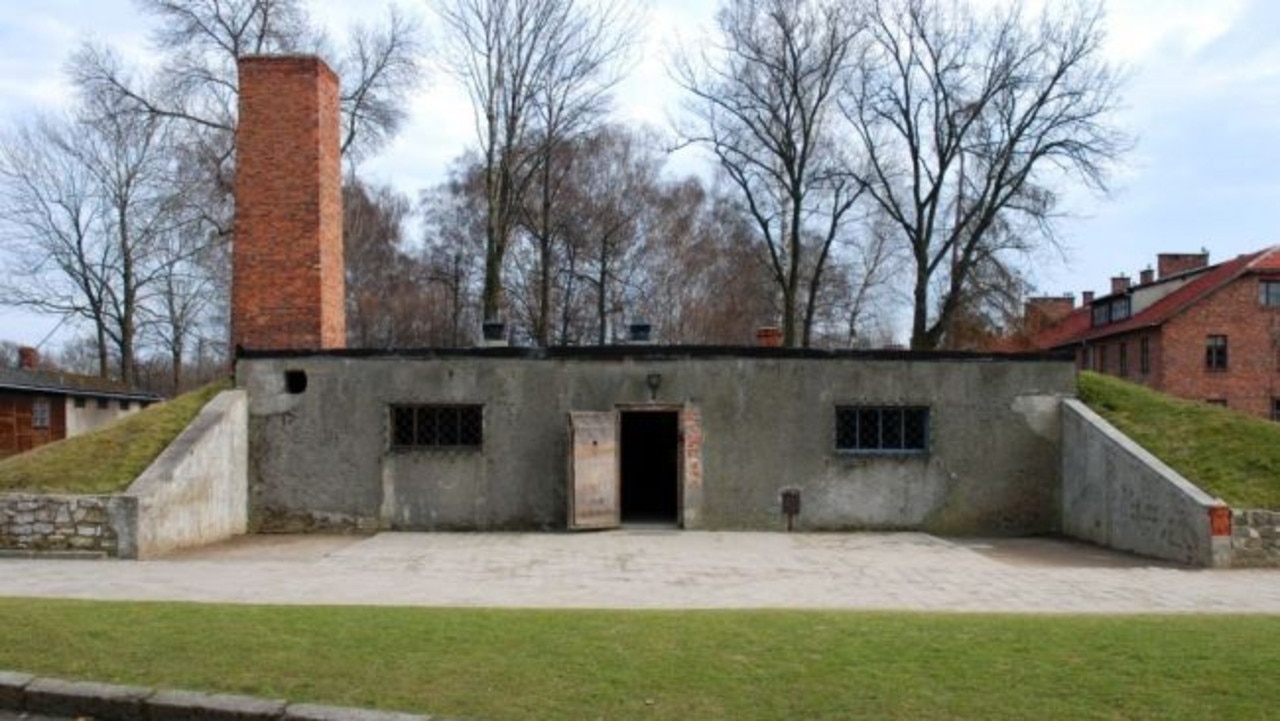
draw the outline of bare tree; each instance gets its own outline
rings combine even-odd
[[[817,299],[831,252],[862,189],[842,151],[836,128],[836,93],[854,66],[859,21],[845,3],[823,0],[742,0],[728,3],[717,14],[721,42],[696,54],[686,53],[677,59],[676,74],[691,98],[689,108],[696,122],[682,133],[690,141],[707,145],[740,195],[760,234],[781,299],[784,344],[809,345]]]
[[[0,211],[10,238],[6,265],[11,271],[0,292],[0,302],[45,313],[78,318],[90,322],[97,345],[98,374],[105,377],[110,372],[106,334],[106,287],[111,248],[103,246],[97,234],[103,208],[96,201],[92,174],[70,146],[80,137],[71,122],[46,118],[11,133],[0,144]]]
[[[436,10],[449,35],[445,61],[471,95],[484,174],[486,220],[483,314],[486,319],[497,319],[504,306],[503,266],[529,186],[540,166],[552,152],[557,143],[601,109],[615,77],[611,67],[626,45],[625,0],[590,2],[583,0],[437,0]],[[544,177],[544,201],[549,204],[554,185]],[[546,311],[539,312],[540,336],[546,336]],[[549,249],[550,237],[544,231],[538,241]],[[537,227],[546,231],[546,212]]]
[[[1105,193],[1108,168],[1127,148],[1129,142],[1110,121],[1118,103],[1119,77],[1102,58],[1102,6],[1048,4],[1038,21],[1028,23],[1016,2],[981,16],[965,2],[945,3],[938,0],[866,0],[868,40],[862,72],[852,77],[842,96],[842,108],[852,127],[855,147],[869,162],[862,178],[875,205],[894,223],[901,246],[909,253],[913,266],[911,347],[919,350],[939,347],[966,300],[975,297],[977,273],[999,278],[990,265],[1012,262],[1011,255],[1048,243],[1052,244],[1058,184],[1073,178]]]
[[[355,347],[384,348],[458,344],[452,336],[450,283],[453,279],[448,269],[440,269],[433,261],[409,248],[405,236],[405,224],[412,211],[409,200],[389,187],[372,185],[350,177],[344,189],[344,235],[345,239],[348,341]]]
[[[707,188],[694,176],[660,186],[654,194],[648,221],[646,251],[641,261],[646,276],[635,303],[639,314],[653,323],[656,338],[669,343],[742,345],[754,342],[753,333],[767,319],[778,315],[772,275],[765,257],[760,251],[752,219],[724,192]]]
[[[625,316],[634,299],[637,274],[640,268],[638,257],[644,253],[646,219],[654,205],[653,197],[662,163],[654,137],[612,125],[577,141],[568,203],[561,224],[577,252],[576,278],[589,284],[594,293],[595,343],[606,344],[611,320]]]
[[[236,112],[238,96],[237,59],[243,55],[300,52],[316,52],[338,58],[334,65],[341,78],[342,152],[352,163],[374,151],[397,132],[405,119],[404,102],[418,80],[422,46],[420,28],[391,7],[380,26],[356,25],[341,53],[331,52],[323,35],[312,26],[303,0],[229,0],[211,3],[203,0],[136,0],[139,7],[157,20],[151,43],[161,57],[155,77],[142,82],[136,78],[111,49],[85,44],[73,57],[69,67],[74,82],[84,91],[115,96],[121,111],[167,122],[184,135],[184,143],[175,151],[204,176],[197,190],[202,195],[203,222],[215,229],[220,239],[229,241],[232,233]],[[227,273],[214,267],[213,277],[224,279],[215,295],[225,304]],[[209,253],[210,263],[227,254]]]
[[[194,222],[181,178],[173,172],[169,126],[156,118],[120,112],[114,96],[92,94],[84,99],[79,116],[62,123],[47,120],[7,138],[0,146],[0,218],[13,230],[18,242],[13,251],[16,273],[5,286],[2,301],[44,312],[81,318],[92,325],[98,348],[99,374],[108,375],[108,345],[113,346],[120,378],[132,382],[144,305],[165,268],[160,250],[165,240],[188,229]]]
[[[448,311],[446,346],[471,346],[481,325],[481,311],[479,301],[482,289],[486,219],[483,171],[475,154],[468,152],[459,157],[451,167],[448,181],[421,193],[420,204],[423,219],[424,241],[418,260],[431,268],[435,281],[434,290],[444,292],[443,302],[437,303],[434,308]]]

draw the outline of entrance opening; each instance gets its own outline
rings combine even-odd
[[[651,523],[678,524],[679,446],[678,413],[674,411],[632,411],[620,413],[620,457],[621,519],[623,523]]]

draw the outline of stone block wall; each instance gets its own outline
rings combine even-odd
[[[1256,510],[1235,510],[1232,515],[1232,565],[1245,567],[1252,566],[1280,567],[1280,511]]]
[[[0,495],[0,548],[8,550],[28,551],[75,551],[102,552],[112,556],[117,555],[120,541],[113,520],[121,518],[124,505],[119,498],[111,496],[78,496],[15,494]]]

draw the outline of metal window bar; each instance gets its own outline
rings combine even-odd
[[[391,406],[391,446],[401,448],[440,448],[481,446],[483,441],[483,414],[481,406]]]
[[[850,406],[836,408],[836,449],[841,451],[862,452],[885,452],[889,453],[923,451],[927,449],[928,435],[928,408],[908,406]]]

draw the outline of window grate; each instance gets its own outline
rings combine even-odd
[[[927,450],[929,409],[925,407],[907,406],[842,406],[836,408],[835,429],[836,450],[841,451],[863,453],[917,453]]]
[[[483,445],[483,407],[479,405],[395,405],[390,408],[391,446],[395,448],[475,448]]]

